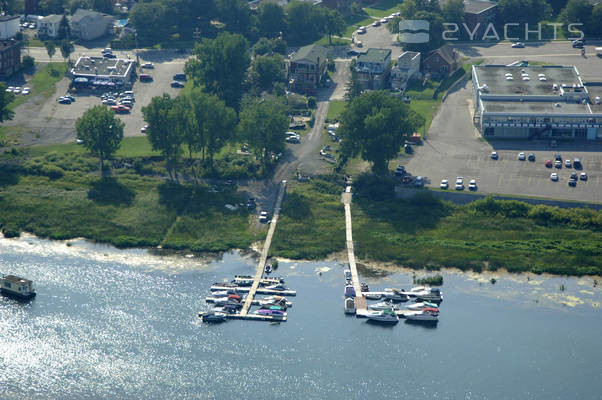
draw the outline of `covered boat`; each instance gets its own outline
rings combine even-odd
[[[199,317],[200,316],[203,322],[212,323],[222,322],[226,320],[226,314],[222,312],[212,311],[208,311],[210,312],[200,313]]]
[[[345,298],[346,297],[356,297],[356,293],[354,288],[353,285],[346,285],[344,291]]]
[[[0,277],[0,293],[5,296],[14,298],[20,300],[28,300],[33,298],[37,295],[32,282],[33,281],[13,275],[8,275]]]
[[[346,314],[355,314],[356,311],[355,300],[353,297],[349,297],[345,299],[344,305],[344,309]]]
[[[398,309],[398,307],[390,301],[384,301],[369,305],[368,308],[371,310],[379,311],[380,310],[394,310]]]

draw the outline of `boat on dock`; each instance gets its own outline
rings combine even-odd
[[[210,323],[217,323],[225,321],[227,317],[225,313],[216,311],[210,311],[206,312],[200,312],[199,315],[203,322]]]
[[[232,283],[238,286],[252,286],[254,279],[254,277],[250,276],[236,275],[232,281]],[[262,278],[259,282],[260,286],[264,286],[277,284],[281,284],[285,282],[283,278],[279,277],[268,277]]]
[[[356,293],[354,288],[353,285],[346,285],[344,291],[345,298],[346,297],[356,297]]]
[[[348,282],[352,281],[352,275],[350,270],[349,269],[345,269],[344,272],[345,281]]]
[[[440,289],[436,288],[432,288],[428,293],[422,294],[417,295],[416,298],[423,301],[440,303],[443,299],[442,293],[441,293]]]
[[[264,316],[270,316],[275,319],[279,319],[283,318],[287,316],[287,313],[281,310],[263,309],[259,309],[254,312],[254,314]]]
[[[345,299],[344,306],[344,310],[346,314],[354,314],[356,313],[356,309],[355,300],[353,297],[348,297]]]
[[[386,310],[394,310],[398,309],[398,307],[390,301],[383,301],[373,304],[371,304],[367,307],[371,310],[377,311]]]
[[[256,300],[254,300],[252,304],[255,305],[265,306],[274,305],[289,307],[291,307],[292,303],[287,301],[285,297],[281,296],[273,295],[275,296],[269,296],[265,298]]]
[[[409,299],[408,295],[403,292],[403,289],[389,289],[391,290],[386,290],[384,293],[384,297],[387,299],[399,302],[404,302],[409,300]]]
[[[0,277],[0,293],[5,296],[14,298],[18,300],[28,300],[32,299],[36,296],[36,292],[33,286],[33,282],[27,279],[13,275],[8,275]]]
[[[271,264],[266,264],[265,268],[264,270],[266,274],[270,274],[272,272],[272,268]]]
[[[433,308],[438,308],[437,304],[428,302],[418,302],[420,303],[416,303],[406,306],[407,309],[412,310],[423,310],[423,309],[428,307]]]
[[[392,310],[381,310],[379,311],[371,311],[366,314],[368,320],[376,323],[387,324],[395,324],[399,322],[399,318],[397,314]]]
[[[419,312],[411,313],[406,314],[406,319],[410,321],[435,323],[438,322],[438,316],[439,314],[438,309],[427,307]]]
[[[379,300],[383,297],[383,293],[381,292],[363,292],[364,297],[369,300]]]

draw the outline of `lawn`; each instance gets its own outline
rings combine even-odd
[[[333,36],[332,39],[332,45],[335,46],[344,46],[349,45],[352,43],[350,39],[346,39],[338,37]],[[322,37],[322,38],[315,42],[315,44],[317,44],[325,46],[331,45],[330,43],[327,35],[326,35]]]
[[[328,122],[332,122],[336,121],[344,110],[345,107],[347,103],[344,101],[338,100],[334,100],[329,103],[328,111],[327,114],[326,119]]]
[[[46,98],[48,98],[54,93],[53,86],[64,77],[68,69],[68,65],[65,63],[50,63],[39,69],[37,69],[31,81],[26,85],[31,88],[31,93],[27,96],[19,94],[16,94],[14,100],[9,104],[9,108],[13,109],[26,101],[31,97],[37,95],[41,95]],[[38,68],[39,64],[35,66]]]
[[[398,10],[402,2],[398,0],[381,0],[375,4],[371,5],[368,7],[364,7],[363,9],[368,15],[378,17],[383,17],[388,16]]]

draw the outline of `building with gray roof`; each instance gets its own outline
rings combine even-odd
[[[355,68],[361,85],[363,89],[373,89],[375,90],[383,88],[390,75],[391,67],[391,49],[381,49],[371,48],[358,56]]]
[[[290,57],[288,64],[288,76],[290,89],[296,92],[307,94],[314,94],[317,90],[323,75],[325,74],[328,55],[328,48],[316,44],[302,47]]]

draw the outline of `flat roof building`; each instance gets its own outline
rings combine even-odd
[[[484,137],[499,138],[576,138],[594,140],[602,137],[602,109],[599,95],[590,95],[587,84],[584,84],[575,66],[515,66],[487,65],[472,67],[472,84],[474,107],[474,122]]]
[[[130,84],[132,73],[134,70],[135,61],[127,59],[115,59],[100,57],[92,57],[82,56],[77,61],[75,65],[71,70],[71,74],[74,82],[77,83],[95,86],[102,86],[109,82],[117,86]]]

